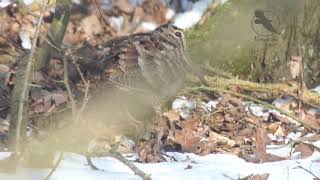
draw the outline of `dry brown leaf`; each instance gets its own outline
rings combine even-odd
[[[252,180],[267,180],[270,174],[266,173],[265,174],[261,174],[260,176],[260,174],[254,175],[249,179]]]
[[[180,113],[176,110],[171,110],[167,112],[164,112],[163,115],[168,118],[169,121],[173,122],[174,121],[178,121],[180,118]]]
[[[113,0],[112,3],[113,6],[117,8],[121,11],[127,13],[131,13],[135,10],[134,9],[130,1],[131,0]]]
[[[303,109],[298,113],[300,118],[305,122],[307,123],[305,124],[309,124],[309,126],[313,127],[320,128],[320,118],[306,112],[307,111]]]
[[[94,45],[98,44],[95,41],[97,35],[101,35],[103,33],[103,29],[99,20],[97,16],[93,14],[90,15],[82,19],[81,24],[81,26],[86,36],[86,40],[90,42],[90,44]]]
[[[249,137],[253,137],[252,136],[254,132],[252,128],[243,128],[245,129],[241,129],[237,134],[237,136]]]
[[[301,154],[301,158],[304,159],[311,156],[314,152],[315,148],[314,145],[305,143],[301,143],[297,145],[296,144],[294,152],[300,152]]]
[[[210,131],[209,134],[209,140],[212,141],[217,142],[217,144],[226,144],[230,146],[231,147],[235,146],[236,144],[236,142],[235,141],[221,135],[212,131]]]
[[[280,125],[274,134],[275,135],[279,137],[284,137],[285,135],[285,134],[283,129]]]
[[[138,148],[137,149],[139,156],[139,160],[142,162],[148,163],[152,163],[163,162],[165,159],[162,157],[161,152],[158,145],[157,145],[155,140],[153,140],[149,141],[141,142]]]
[[[181,122],[181,126],[182,130],[176,130],[175,133],[174,141],[179,144],[181,145],[183,151],[193,152],[197,151],[198,144],[199,145],[201,142],[200,141],[205,133],[204,131],[204,127],[203,129],[201,123],[198,119],[190,119]]]
[[[263,128],[259,127],[258,129],[257,127],[256,134],[256,153],[259,158],[262,158],[266,152],[266,147],[268,142],[267,141],[266,131]]]
[[[266,135],[266,131],[262,128],[258,127],[260,128],[257,128],[256,137],[256,145],[255,156],[253,157],[247,154],[246,150],[242,149],[242,154],[247,161],[255,163],[266,162],[272,162],[277,161],[284,160],[287,158],[280,157],[272,154],[266,153],[267,139]]]
[[[273,134],[277,131],[280,125],[279,123],[272,123],[267,126],[267,131]]]

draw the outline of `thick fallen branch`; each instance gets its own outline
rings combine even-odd
[[[48,33],[36,56],[35,65],[35,69],[39,69],[42,68],[47,67],[48,64],[51,57],[52,52],[57,50],[57,46],[59,48],[62,41],[66,31],[68,23],[72,5],[71,0],[57,0],[56,4],[57,3],[53,20],[47,33]]]
[[[218,77],[206,77],[208,83],[210,87],[218,87],[222,89],[228,89],[236,87],[237,88],[241,90],[250,91],[248,92],[262,93],[260,94],[262,95],[257,98],[270,99],[275,98],[280,96],[283,95],[296,96],[297,94],[298,84],[280,83],[257,83],[236,79],[229,79]],[[304,90],[302,97],[303,97],[302,101],[308,104],[313,106],[320,107],[320,94],[313,91],[308,90]]]

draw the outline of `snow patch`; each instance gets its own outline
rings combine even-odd
[[[184,119],[186,119],[191,113],[195,108],[196,110],[196,103],[195,101],[191,101],[186,98],[186,97],[183,96],[178,99],[174,100],[172,104],[172,109],[174,110],[178,110],[180,114],[180,116]]]
[[[203,14],[207,9],[212,2],[212,0],[202,0],[198,1],[192,5],[192,8],[187,7],[190,6],[188,2],[184,6],[184,3],[182,3],[182,8],[187,10],[186,12],[178,14],[175,19],[174,21],[174,25],[180,28],[185,29],[192,27],[194,25],[199,22]],[[185,1],[181,1],[183,2]]]
[[[184,154],[180,153],[168,153],[168,156],[172,156],[179,161],[177,162],[150,163],[148,164],[134,163],[137,167],[146,173],[151,174],[152,179],[158,180],[163,179],[179,179],[196,180],[200,179],[207,180],[215,179],[222,180],[229,180],[231,176],[234,179],[242,178],[251,174],[257,174],[270,173],[268,180],[288,179],[293,180],[298,180],[302,179],[311,180],[314,178],[308,173],[298,168],[299,165],[309,170],[317,176],[320,176],[320,166],[319,162],[320,156],[320,152],[315,152],[311,157],[304,159],[298,159],[258,164],[250,163],[234,155],[220,154],[212,154],[204,156],[199,156],[188,153]],[[86,161],[84,156],[71,153],[66,153],[61,163],[50,179],[53,180],[74,179],[81,180],[94,180],[117,179],[140,179],[127,167],[116,159],[108,157],[93,158],[93,163],[99,168],[104,171],[95,170],[91,170]],[[50,169],[41,169],[19,168],[16,174],[0,173],[0,179],[32,179],[39,180],[46,176]],[[276,150],[279,155],[286,155],[288,149],[281,148]],[[0,152],[0,160],[8,156],[7,152]]]
[[[23,31],[20,31],[19,34],[19,36],[22,42],[21,44],[24,49],[31,49],[31,41],[30,37],[27,32]]]
[[[11,0],[1,0],[0,4],[0,8],[4,8],[11,4]]]
[[[166,12],[165,18],[168,20],[172,19],[174,17],[175,13],[176,12],[172,9],[168,8]]]
[[[112,16],[114,17],[109,17],[109,21],[112,27],[116,29],[118,32],[121,31],[124,21],[124,18],[121,16],[116,17]]]
[[[142,22],[141,24],[142,28],[147,30],[151,31],[157,28],[158,25],[156,23],[152,22]]]

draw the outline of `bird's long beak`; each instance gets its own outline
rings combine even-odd
[[[208,86],[208,84],[204,77],[204,73],[201,69],[197,64],[193,63],[186,53],[182,53],[183,55],[183,59],[186,63],[189,68],[191,69],[192,73],[194,73],[199,79],[202,83],[203,85]]]

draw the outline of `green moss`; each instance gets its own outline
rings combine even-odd
[[[248,13],[240,13],[241,11],[246,9],[251,1],[247,0],[232,0],[217,9],[215,14],[209,17],[202,26],[198,26],[187,31],[186,35],[189,47],[189,52],[193,60],[198,63],[203,64],[209,63],[213,66],[225,69],[235,74],[240,74],[247,70],[248,66],[249,54],[245,52],[249,45],[248,41],[251,37],[251,31],[249,21],[250,23],[251,18]],[[237,30],[234,28],[239,28],[244,36],[241,33],[237,34]]]

